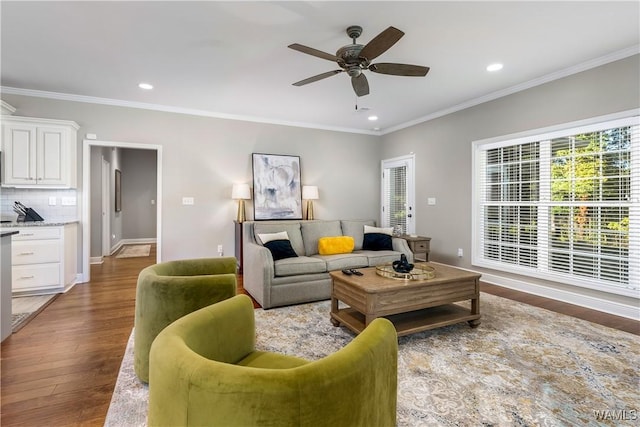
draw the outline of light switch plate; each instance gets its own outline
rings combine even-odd
[[[192,197],[183,197],[182,200],[182,204],[185,205],[194,205],[194,198]]]
[[[436,198],[433,197],[429,197],[427,200],[427,204],[430,205],[436,205]]]

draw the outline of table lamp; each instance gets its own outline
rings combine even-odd
[[[245,209],[245,200],[251,199],[250,193],[250,189],[248,184],[244,183],[245,184],[233,184],[232,191],[232,199],[238,200],[237,222],[243,222],[246,220]]]
[[[317,186],[303,186],[302,191],[302,199],[307,200],[306,217],[305,219],[310,220],[314,220],[313,205],[313,200],[319,199],[318,188]]]

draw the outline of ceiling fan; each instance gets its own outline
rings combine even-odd
[[[295,43],[287,46],[291,49],[320,58],[336,62],[340,69],[327,72],[293,83],[294,86],[302,86],[344,72],[350,76],[353,88],[358,97],[369,94],[369,85],[363,71],[368,70],[376,73],[400,76],[424,76],[429,72],[429,67],[415,65],[392,63],[381,63],[371,64],[371,61],[388,50],[404,35],[402,31],[392,26],[383,31],[365,45],[357,44],[356,40],[362,33],[363,29],[359,26],[349,26],[346,31],[347,35],[353,40],[352,44],[341,47],[334,55],[309,47]]]

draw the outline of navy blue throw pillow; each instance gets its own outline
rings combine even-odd
[[[383,250],[393,250],[392,242],[392,238],[390,235],[382,233],[364,233],[363,248],[365,250],[372,250],[376,251]]]
[[[271,240],[263,245],[268,248],[272,254],[274,261],[282,259],[290,258],[298,256],[292,247],[289,240]]]

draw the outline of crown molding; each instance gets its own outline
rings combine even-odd
[[[584,62],[543,76],[508,88],[487,94],[422,117],[382,130],[380,134],[384,135],[441,117],[459,111],[513,94],[522,91],[575,74],[635,55],[640,54],[640,45],[636,45],[631,47],[614,52],[607,55]]]
[[[8,94],[85,103],[132,108],[196,116],[270,124],[294,127],[310,128],[347,133],[353,133],[371,135],[380,135],[380,132],[376,131],[365,130],[333,126],[326,126],[317,124],[264,118],[260,117],[237,115],[204,110],[179,107],[159,104],[146,103],[107,98],[89,96],[65,93],[1,86],[0,91],[4,94]]]
[[[1,114],[4,115],[12,115],[16,110],[17,109],[6,102],[2,100],[0,100]]]

